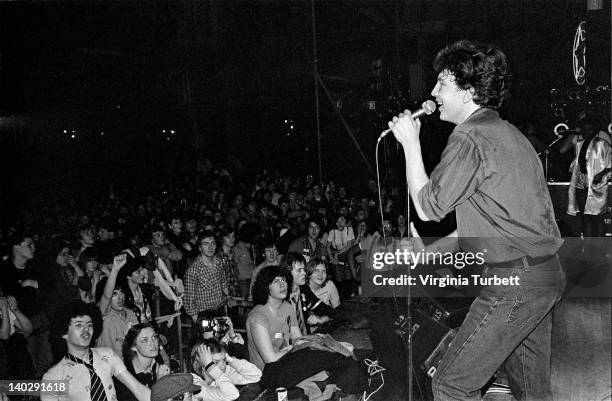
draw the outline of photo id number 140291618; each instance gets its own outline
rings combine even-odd
[[[64,380],[0,380],[0,392],[10,396],[13,395],[31,395],[40,396],[41,394],[60,395],[64,395],[68,394],[68,382]]]

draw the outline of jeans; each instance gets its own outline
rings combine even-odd
[[[355,394],[360,393],[367,388],[366,374],[359,362],[350,357],[344,356],[338,353],[305,348],[287,354],[277,361],[265,365],[262,378],[260,382],[263,387],[268,388],[285,387],[291,389],[303,380],[308,378],[324,370],[330,374],[330,383],[335,383],[345,394]]]
[[[483,287],[479,295],[473,303],[460,329],[434,375],[432,386],[434,397],[436,401],[459,400],[480,400],[480,390],[502,365],[507,372],[513,395],[517,400],[552,400],[550,373],[552,310],[560,298],[565,286],[565,278],[557,255],[545,262],[534,266],[529,266],[525,257],[515,267],[505,268],[485,267],[481,277],[518,277],[519,285],[496,286],[492,285]]]

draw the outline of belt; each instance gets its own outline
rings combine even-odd
[[[556,256],[556,254],[552,255],[548,255],[537,257],[523,256],[523,257],[508,261],[493,263],[486,263],[486,265],[492,268],[506,268],[523,267],[525,262],[529,266],[537,265],[544,263],[548,261]]]

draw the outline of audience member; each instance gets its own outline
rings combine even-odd
[[[240,295],[243,299],[247,299],[249,294],[250,282],[252,273],[255,267],[255,250],[253,243],[256,233],[256,225],[250,224],[244,224],[239,230],[239,235],[238,242],[234,250],[239,276],[239,281]]]
[[[0,338],[5,341],[1,341],[5,357],[4,364],[5,376],[1,376],[6,379],[12,379],[33,378],[35,374],[35,369],[32,358],[28,350],[28,346],[27,337],[32,333],[33,329],[31,322],[20,309],[17,301],[14,296],[10,295],[3,297],[0,292],[0,316],[1,320],[0,331]]]
[[[41,310],[41,300],[39,294],[39,282],[34,276],[34,272],[29,263],[34,257],[36,249],[32,236],[22,232],[16,232],[8,237],[6,242],[10,249],[10,256],[0,266],[0,273],[2,278],[1,285],[2,292],[6,295],[11,295],[15,297],[26,316],[31,317]]]
[[[354,243],[355,237],[352,227],[347,225],[347,221],[345,215],[339,214],[336,218],[334,229],[330,230],[327,239],[327,250],[333,270],[334,279],[337,285],[342,299],[348,299],[350,296],[353,278],[347,259],[347,253]]]
[[[321,301],[335,309],[340,305],[340,300],[338,291],[333,281],[329,280],[327,274],[327,268],[325,263],[322,259],[312,258],[306,265],[306,270],[308,281],[308,286],[312,291]]]
[[[286,301],[293,286],[293,275],[285,268],[270,266],[263,269],[258,275],[253,290],[254,307],[249,314],[247,321],[247,335],[251,362],[263,371],[262,382],[263,387],[276,387],[280,386],[291,388],[308,378],[323,371],[330,372],[331,379],[345,394],[356,394],[364,389],[363,372],[355,360],[337,353],[306,348],[291,352],[293,348],[300,345],[305,340],[299,340],[302,335],[296,315],[296,310]],[[297,262],[295,271],[300,270]],[[303,263],[301,269],[303,274]]]
[[[263,243],[263,247],[264,251],[263,255],[264,259],[252,272],[250,285],[249,292],[249,300],[253,299],[252,298],[252,288],[258,273],[265,267],[270,266],[279,266],[282,259],[278,252],[276,247],[275,242],[272,237],[265,237]]]
[[[196,342],[191,351],[191,361],[193,380],[194,384],[201,386],[202,390],[192,397],[198,400],[207,401],[230,401],[239,398],[239,391],[235,386],[258,382],[262,374],[261,370],[251,363],[245,360],[233,357],[227,354],[224,345],[216,339],[212,338]]]
[[[321,232],[321,224],[320,220],[312,216],[307,222],[307,234],[291,242],[288,249],[288,252],[294,252],[301,253],[307,262],[312,258],[324,259],[327,253],[325,246],[320,240],[319,236]]]
[[[66,352],[62,359],[43,376],[43,380],[68,380],[68,394],[64,395],[41,394],[41,401],[58,400],[116,400],[116,394],[112,379],[113,376],[123,383],[136,397],[140,401],[150,401],[150,390],[135,379],[129,372],[119,357],[111,348],[91,348],[90,344],[98,335],[102,325],[102,320],[99,309],[94,305],[76,301],[60,311],[53,321],[54,325],[54,339],[59,342],[63,339]]]
[[[228,287],[228,294],[234,297],[240,297],[241,295],[238,277],[239,277],[238,269],[234,251],[235,245],[235,233],[232,227],[227,225],[224,225],[219,228],[218,235],[218,242],[222,245],[218,247],[217,256],[221,262],[222,267],[225,274]]]
[[[164,364],[160,352],[160,346],[159,335],[154,327],[147,323],[141,323],[131,327],[125,336],[125,339],[122,345],[122,357],[125,365],[128,371],[135,379],[146,387],[151,388],[155,382],[162,377],[170,373],[170,369],[168,365]],[[137,400],[131,391],[120,381],[114,379],[118,401],[133,401]]]
[[[228,303],[229,292],[224,271],[220,261],[215,255],[216,245],[214,234],[210,231],[205,231],[200,235],[199,244],[200,255],[188,269],[185,276],[186,285],[185,300],[185,309],[188,315],[190,315],[195,323],[198,315],[200,311],[212,311],[220,315],[224,315],[223,307]]]
[[[122,349],[125,336],[131,327],[139,323],[138,319],[133,310],[125,307],[125,294],[122,287],[116,285],[117,277],[121,268],[126,264],[126,254],[121,254],[114,257],[112,269],[109,276],[100,282],[100,286],[103,286],[103,290],[97,290],[101,293],[97,303],[103,317],[103,329],[101,334],[97,341],[97,347],[107,347],[113,349],[117,355],[122,355]]]

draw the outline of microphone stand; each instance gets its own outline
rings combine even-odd
[[[547,146],[544,150],[536,154],[539,158],[543,153],[544,155],[544,159],[545,177],[545,181],[548,182],[548,176],[549,162],[548,157],[550,152],[549,151],[554,145],[562,139],[564,138],[563,136],[559,136],[559,137],[549,144]]]

